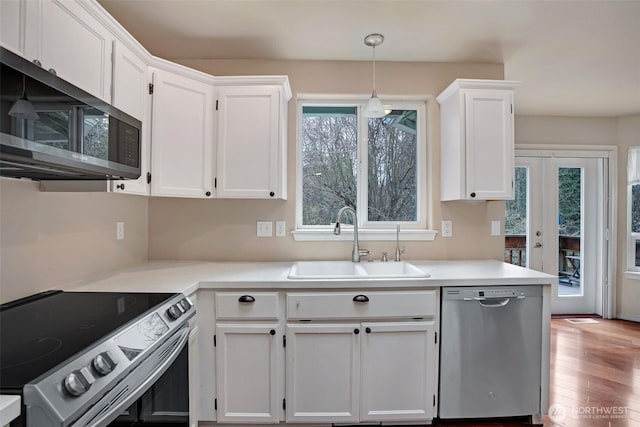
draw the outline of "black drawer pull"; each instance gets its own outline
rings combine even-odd
[[[253,296],[249,295],[243,295],[239,297],[238,301],[241,303],[251,303],[255,302],[255,298]]]
[[[369,302],[369,298],[365,295],[357,295],[353,297],[353,301],[356,302]]]
[[[360,332],[360,330],[356,328],[355,330],[354,328],[354,334],[358,335]]]
[[[366,327],[365,331],[367,334],[371,333],[371,329],[368,327]]]
[[[270,330],[270,335],[272,335],[272,336],[276,334],[276,331],[273,329]]]

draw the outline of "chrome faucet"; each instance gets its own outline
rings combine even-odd
[[[339,210],[337,215],[336,224],[334,228],[334,235],[340,235],[341,231],[341,227],[340,222],[342,215],[346,212],[351,213],[353,219],[354,233],[354,240],[352,252],[352,262],[360,262],[360,257],[369,255],[370,251],[365,249],[360,249],[358,239],[358,225],[356,212],[353,208],[349,206],[345,206]]]

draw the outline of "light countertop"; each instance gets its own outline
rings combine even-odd
[[[21,411],[21,400],[20,396],[12,395],[0,395],[0,426],[4,426],[9,424],[13,420],[19,416]]]
[[[494,260],[418,261],[407,261],[431,275],[427,278],[381,279],[297,280],[287,279],[292,262],[215,262],[193,261],[151,261],[131,267],[68,284],[60,288],[67,291],[152,292],[181,293],[188,295],[200,289],[308,289],[419,288],[454,286],[527,285],[546,285],[557,284],[558,277]],[[19,396],[0,396],[0,427],[20,415],[21,405]]]
[[[152,261],[104,275],[72,283],[61,288],[68,291],[167,292],[181,292],[188,295],[199,289],[315,289],[364,288],[414,288],[454,286],[524,285],[557,283],[557,277],[494,260],[418,261],[407,261],[429,274],[429,278],[377,279],[293,280],[287,278],[292,262],[212,262],[190,261]]]

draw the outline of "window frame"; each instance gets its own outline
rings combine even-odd
[[[366,140],[368,133],[368,120],[362,114],[368,98],[328,95],[298,95],[296,110],[296,226],[292,234],[295,240],[323,241],[328,240],[353,240],[353,226],[345,224],[341,234],[337,236],[332,233],[333,225],[303,225],[303,195],[302,130],[303,108],[317,106],[356,107],[358,125],[357,152],[358,169],[356,181],[357,191],[357,204],[356,208],[358,219],[360,240],[396,240],[396,224],[400,223],[400,240],[434,240],[437,232],[429,229],[431,212],[430,175],[429,171],[432,167],[430,139],[429,135],[430,125],[429,107],[431,98],[424,96],[384,97],[385,106],[395,109],[409,109],[416,110],[418,114],[416,154],[417,158],[416,185],[417,200],[416,205],[416,221],[387,221],[381,222],[368,220],[368,154]]]
[[[640,185],[640,183],[629,183],[627,186],[627,228],[628,232],[627,245],[627,270],[628,272],[640,274],[640,266],[635,266],[636,248],[636,242],[640,242],[640,232],[633,232],[632,227],[632,189],[633,185]]]
[[[632,223],[633,215],[632,190],[634,185],[640,185],[640,145],[636,146],[629,146],[627,154],[627,204],[626,208],[627,224],[627,243],[626,272],[625,277],[640,280],[640,266],[636,266],[636,242],[640,241],[640,232],[633,232]]]

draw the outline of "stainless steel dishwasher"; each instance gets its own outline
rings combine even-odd
[[[443,419],[528,416],[540,415],[541,372],[542,286],[491,286],[487,287],[457,287],[443,288],[442,299],[439,417]]]

